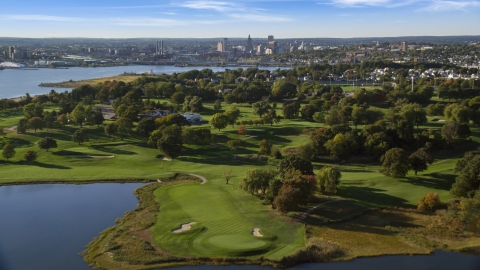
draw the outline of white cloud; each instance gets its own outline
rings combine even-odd
[[[233,13],[235,14],[229,14],[229,16],[236,19],[240,19],[246,21],[268,22],[281,22],[292,21],[292,19],[284,17],[275,16],[258,14],[236,13],[238,14]]]
[[[469,9],[476,8],[480,7],[480,1],[447,1],[441,0],[439,1],[431,1],[426,7],[421,9],[421,11],[437,12],[446,11],[451,11],[455,10],[468,11]]]
[[[211,10],[219,12],[245,11],[245,7],[242,5],[235,3],[230,2],[212,1],[187,1],[176,5],[181,7],[193,9],[204,10]]]

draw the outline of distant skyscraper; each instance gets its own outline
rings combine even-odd
[[[268,37],[268,41],[269,43],[274,41],[274,36],[273,35],[269,35]]]
[[[157,39],[156,44],[155,55],[155,59],[156,61],[159,60],[164,53],[164,45],[163,40],[158,41]]]
[[[264,52],[264,48],[262,44],[259,44],[256,49],[256,54],[258,55],[262,55]]]
[[[247,42],[247,46],[245,48],[245,52],[248,53],[252,52],[253,50],[253,45],[252,40],[250,36],[249,34]]]
[[[217,51],[222,52],[226,52],[227,50],[228,43],[228,39],[226,38],[224,38],[223,41],[219,41],[217,44]]]
[[[405,41],[401,43],[401,49],[402,51],[406,51],[408,47],[407,41],[406,43]]]

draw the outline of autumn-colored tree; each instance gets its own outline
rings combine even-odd
[[[417,209],[421,211],[426,211],[433,212],[440,208],[442,204],[440,201],[438,193],[427,193],[423,198],[419,200]]]

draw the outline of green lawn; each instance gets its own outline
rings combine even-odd
[[[299,224],[288,223],[281,220],[266,206],[261,204],[259,200],[250,195],[238,190],[236,180],[228,185],[216,182],[209,182],[205,185],[195,184],[186,184],[159,188],[154,192],[161,206],[157,221],[151,230],[155,236],[155,243],[164,249],[175,254],[191,254],[199,256],[209,255],[222,256],[248,256],[263,255],[269,258],[277,259],[304,245],[303,227]],[[173,234],[172,230],[179,228],[184,223],[196,222],[191,231]],[[251,234],[252,228],[259,228],[263,237],[256,237]]]

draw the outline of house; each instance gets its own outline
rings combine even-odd
[[[151,110],[153,111],[149,111],[143,114],[139,114],[139,118],[141,119],[146,118],[152,118],[154,119],[167,116],[172,113],[168,110]]]
[[[199,123],[203,121],[203,119],[199,113],[183,113],[179,115],[181,115],[185,117],[186,119],[187,120],[192,123]]]

